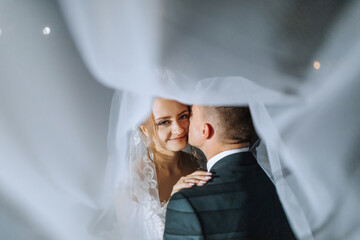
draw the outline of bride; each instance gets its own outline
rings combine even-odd
[[[152,108],[152,113],[140,127],[134,131],[133,141],[130,152],[130,160],[132,164],[132,198],[142,213],[143,222],[146,233],[149,239],[162,239],[163,235],[165,218],[166,204],[171,195],[183,188],[189,188],[195,185],[202,186],[211,178],[211,173],[204,171],[197,171],[202,164],[200,158],[183,151],[187,146],[190,111],[188,106],[173,100],[159,98],[154,101]]]

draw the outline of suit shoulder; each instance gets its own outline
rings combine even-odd
[[[164,239],[174,240],[185,239],[203,239],[203,229],[197,214],[194,210],[191,204],[183,193],[179,192],[172,196],[168,204],[166,213],[166,217],[164,233]]]
[[[194,210],[189,201],[187,197],[182,191],[175,193],[170,199],[167,206],[168,211],[169,209],[174,211],[183,212],[194,212]]]

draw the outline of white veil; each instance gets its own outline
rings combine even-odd
[[[253,121],[258,131],[268,133],[270,119],[264,106],[263,101],[273,104],[279,104],[284,105],[283,101],[291,103],[295,101],[294,97],[285,95],[259,86],[248,80],[240,77],[223,77],[219,78],[210,78],[199,81],[197,87],[192,92],[188,92],[186,96],[191,103],[219,105],[249,105],[248,99],[255,99],[250,102],[250,108],[255,121]],[[287,213],[290,217],[290,223],[300,236],[311,237],[311,230],[302,209],[283,175],[284,168],[280,163],[278,150],[272,145],[266,147],[263,140],[257,150],[257,158],[260,164],[275,183],[280,197]],[[132,178],[133,172],[130,167],[136,160],[128,150],[134,149],[134,130],[130,129],[137,126],[145,116],[139,116],[137,121],[133,119],[124,121],[118,120],[111,121],[109,136],[114,136],[109,140],[114,152],[117,153],[115,158],[108,159],[110,166],[107,176],[117,176],[122,178],[115,181],[114,184],[119,183],[123,183],[119,190],[124,194],[124,190],[133,185]],[[112,107],[112,119],[126,119],[130,117],[129,108],[125,107],[121,108],[120,104],[134,107],[133,112],[144,104],[150,109],[151,98],[145,98],[141,95],[128,92],[123,92],[120,97],[119,92],[114,95]],[[161,81],[169,83],[169,88],[176,86],[183,81],[184,75],[177,74],[169,70],[164,70],[160,77]],[[130,222],[126,214],[119,214],[122,223],[126,221],[130,226],[142,224],[141,217]],[[122,144],[114,144],[114,139],[117,139],[122,136]],[[123,207],[129,210],[131,205],[122,201]],[[173,99],[184,102],[183,98],[173,96]],[[128,232],[126,227],[120,230],[123,233]],[[138,208],[134,206],[132,212],[138,212]],[[125,127],[127,127],[129,134],[124,134]],[[248,91],[253,93],[250,97]],[[130,190],[126,194],[130,196]],[[235,100],[230,98],[231,95]],[[271,155],[270,159],[267,154]],[[120,163],[117,167],[113,167]],[[139,234],[139,230],[135,233]]]
[[[360,9],[360,1],[316,1],[286,0],[267,3],[263,1],[213,1],[183,1],[81,0],[77,1],[59,0],[58,4],[36,0],[31,3],[1,1],[0,45],[2,49],[0,79],[0,155],[1,167],[0,204],[6,215],[0,215],[1,237],[21,236],[30,239],[119,239],[124,228],[135,239],[140,239],[143,233],[136,223],[140,213],[125,207],[116,211],[114,206],[131,206],[129,195],[118,190],[127,190],[129,142],[132,127],[140,123],[149,112],[152,100],[156,96],[175,99],[188,104],[242,105],[249,104],[256,128],[265,145],[260,145],[257,150],[259,162],[273,180],[292,227],[299,239],[358,239],[360,235],[358,205],[360,194],[357,184],[360,179],[359,152],[360,120],[359,103]],[[106,161],[102,142],[110,91],[103,89],[95,83],[94,79],[116,90],[112,105],[109,133],[109,156]],[[71,34],[72,42],[59,14],[60,8]],[[76,51],[78,51],[90,74],[86,72]],[[44,18],[50,28],[45,31]],[[165,70],[153,71],[163,65]]]
[[[349,147],[359,141],[350,136],[358,136],[354,123],[360,112],[353,107],[349,115],[332,115],[326,109],[334,109],[341,112],[350,107],[356,100],[358,89],[356,84],[359,30],[355,26],[358,21],[359,4],[351,1],[334,3],[323,2],[315,3],[296,1],[268,4],[258,1],[224,1],[220,9],[216,1],[197,2],[176,1],[164,2],[157,1],[144,18],[147,22],[138,22],[140,28],[131,29],[133,35],[140,31],[139,38],[151,40],[147,48],[143,49],[148,61],[148,71],[139,71],[137,76],[125,76],[112,81],[102,73],[106,68],[97,68],[99,79],[111,86],[135,92],[140,96],[158,96],[175,99],[188,104],[240,105],[249,104],[258,133],[266,144],[265,158],[258,160],[273,180],[294,232],[299,239],[356,238],[358,217],[354,206],[345,202],[356,203],[359,191],[344,191],[339,185],[345,185],[354,190],[352,186],[359,174],[346,174],[343,161],[358,170],[358,165],[351,160],[345,160],[346,152],[356,155],[355,149]],[[131,18],[121,22],[115,14],[111,16],[120,24],[117,31],[102,32],[104,38],[121,34]],[[84,54],[97,54],[103,50],[85,49],[77,40],[80,51]],[[129,9],[137,16],[147,7],[140,4]],[[166,66],[165,75],[151,70],[154,65]],[[125,46],[131,39],[126,35],[117,46]],[[101,29],[82,25],[82,31],[95,30],[94,34]],[[340,121],[345,121],[352,132],[342,130]],[[79,15],[65,10],[69,20]],[[116,48],[110,55],[120,57],[122,52]],[[80,28],[72,28],[76,40]],[[137,108],[134,112],[146,112],[148,108]],[[336,138],[338,131],[342,131],[341,141]],[[118,115],[131,116],[126,110]],[[344,155],[340,156],[336,148],[341,148]],[[152,32],[142,31],[141,27],[146,29],[151,28]],[[103,3],[96,8],[102,8],[108,4]],[[344,224],[344,215],[350,219]],[[154,35],[161,40],[154,42]],[[347,100],[339,101],[346,94]],[[141,122],[139,117],[133,124]],[[123,130],[131,127],[122,125]],[[331,106],[326,104],[340,102]],[[128,97],[122,100],[128,103]],[[149,100],[144,104],[149,107]],[[102,56],[97,55],[98,62]],[[333,169],[331,163],[338,167]],[[138,102],[138,97],[132,100]],[[326,174],[331,169],[331,175]],[[118,169],[119,173],[125,169]]]

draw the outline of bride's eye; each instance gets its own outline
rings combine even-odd
[[[172,123],[168,120],[163,120],[165,121],[161,121],[156,124],[159,126],[168,126]]]

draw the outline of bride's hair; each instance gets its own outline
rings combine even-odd
[[[147,129],[148,136],[146,136],[142,129],[139,127],[147,147],[147,153],[148,157],[150,160],[155,162],[154,156],[155,148],[154,138],[157,138],[156,129],[156,125],[153,116],[152,112],[150,115],[141,125]]]

